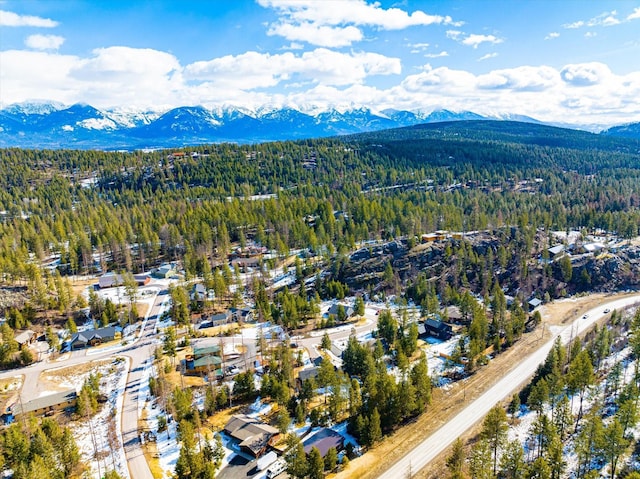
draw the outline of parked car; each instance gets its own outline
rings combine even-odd
[[[285,472],[287,464],[283,459],[279,459],[268,468],[266,476],[268,479],[272,479]]]

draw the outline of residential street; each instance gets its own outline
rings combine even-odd
[[[156,297],[147,320],[136,344],[123,353],[130,357],[130,368],[125,391],[121,421],[122,438],[131,479],[154,479],[143,452],[138,431],[138,400],[144,368],[147,362],[153,355],[153,344],[151,340],[154,336],[156,319],[161,313],[162,303],[167,294],[166,290],[161,292]]]

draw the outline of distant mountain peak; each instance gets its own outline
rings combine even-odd
[[[223,142],[237,142],[241,143],[312,138],[368,132],[423,124],[472,120],[506,120],[530,123],[542,123],[527,116],[510,113],[496,113],[485,116],[469,111],[454,111],[446,108],[418,111],[413,111],[390,108],[378,111],[361,105],[345,104],[329,109],[310,104],[295,107],[291,105],[266,105],[255,110],[226,104],[215,106],[191,105],[152,111],[132,107],[113,109],[96,108],[86,103],[79,103],[69,106],[54,102],[31,101],[0,108],[0,147],[59,148],[133,149],[151,147],[172,147],[184,145]],[[603,134],[640,138],[638,123],[608,129]]]

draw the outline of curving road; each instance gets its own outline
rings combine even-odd
[[[129,476],[133,479],[154,479],[141,447],[138,432],[138,407],[139,391],[146,361],[152,356],[156,344],[155,337],[156,320],[162,312],[168,294],[168,290],[162,290],[155,296],[153,304],[142,324],[142,330],[136,339],[126,347],[118,346],[101,350],[97,349],[85,349],[71,352],[68,358],[59,361],[49,362],[41,361],[21,369],[0,372],[0,378],[8,378],[20,375],[24,378],[20,394],[23,401],[38,397],[42,391],[39,382],[40,376],[44,371],[77,365],[114,356],[126,356],[130,358],[130,368],[125,389],[121,422],[121,428],[122,440],[129,470]]]
[[[604,303],[597,307],[586,312],[586,317],[580,316],[545,343],[534,353],[525,359],[509,372],[481,396],[470,404],[450,421],[444,425],[381,475],[380,479],[395,479],[406,476],[409,471],[416,471],[420,470],[447,448],[459,437],[481,420],[495,404],[509,397],[525,383],[535,372],[539,364],[545,360],[554,343],[555,339],[559,336],[564,344],[568,343],[571,339],[585,331],[604,315],[604,309],[621,309],[640,302],[640,294]]]

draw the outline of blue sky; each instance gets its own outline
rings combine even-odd
[[[371,1],[365,0],[241,0],[227,1],[109,0],[0,0],[0,101],[3,105],[32,100],[52,100],[67,104],[83,102],[102,108],[163,110],[180,105],[237,106],[252,109],[291,106],[310,112],[333,108],[367,107],[379,111],[390,108],[429,112],[434,109],[470,110],[485,114],[508,113],[526,114],[545,121],[606,125],[640,120],[640,1],[528,0]]]

